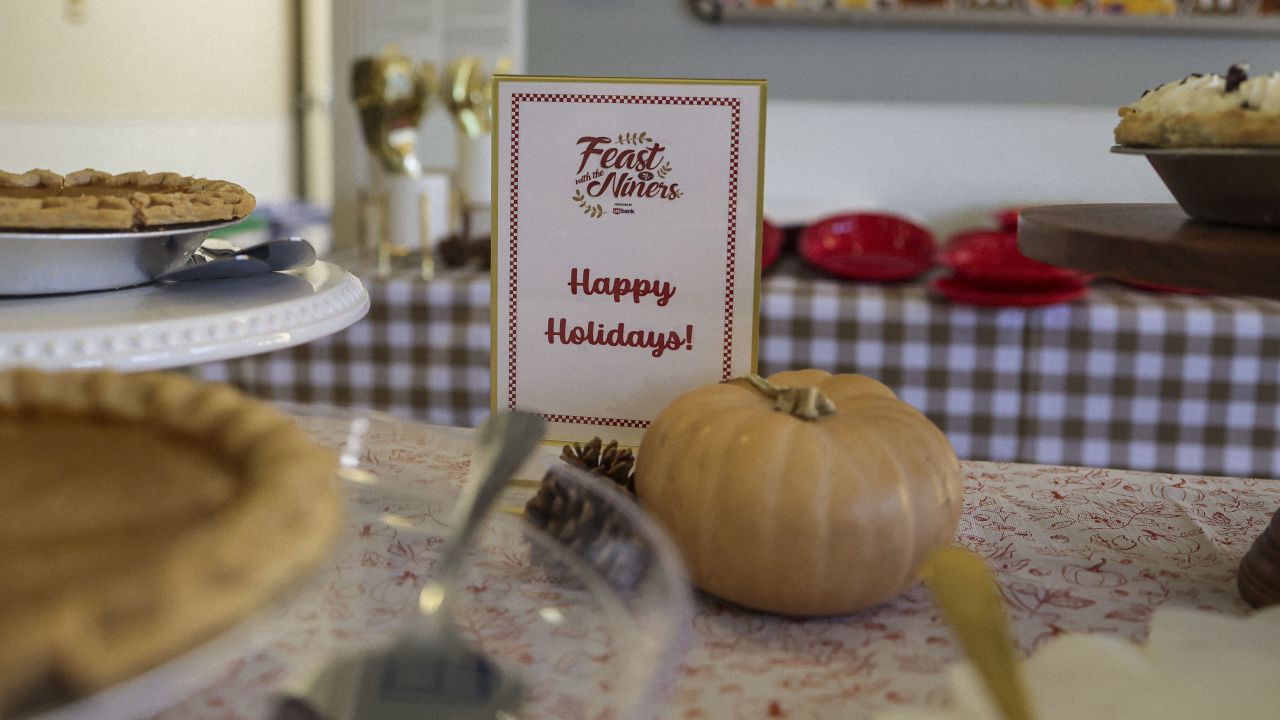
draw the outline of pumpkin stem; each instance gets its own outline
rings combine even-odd
[[[836,413],[835,404],[816,387],[779,387],[756,373],[744,376],[758,391],[775,400],[774,409],[785,412],[803,420],[812,421],[824,415]]]

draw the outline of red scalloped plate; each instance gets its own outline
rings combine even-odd
[[[918,276],[934,266],[936,244],[930,231],[903,218],[891,214],[866,212],[831,216],[805,227],[798,240],[798,253],[809,264],[833,276],[844,278],[881,281],[907,280]]]
[[[766,270],[777,261],[781,255],[785,242],[785,235],[783,230],[765,218],[763,222],[761,268]]]
[[[1082,298],[1088,293],[1088,285],[1081,283],[1059,285],[1047,290],[1013,289],[997,289],[982,285],[977,285],[958,277],[939,277],[930,282],[930,288],[953,302],[974,305],[994,307],[1038,307],[1069,302]]]
[[[939,254],[939,262],[970,283],[987,287],[1030,290],[1041,289],[1047,290],[1065,285],[1078,285],[1090,281],[1093,277],[1074,270],[1058,267],[1028,258],[1018,250],[1016,233],[994,230],[972,230],[955,234]]]

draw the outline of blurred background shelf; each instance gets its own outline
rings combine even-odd
[[[1152,32],[1186,34],[1268,35],[1280,30],[1280,4],[1270,0],[819,0],[784,2],[773,0],[689,0],[690,7],[699,18],[710,23],[751,23],[781,25],[820,24],[850,26],[918,25],[924,27],[1002,29],[1055,32],[1064,30],[1111,33]]]

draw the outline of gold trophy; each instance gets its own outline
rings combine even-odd
[[[488,136],[491,131],[490,113],[493,101],[491,75],[484,70],[481,58],[468,56],[453,61],[449,64],[440,87],[443,102],[457,124],[459,132],[458,155],[458,187],[460,188],[462,211],[462,238],[467,241],[478,240],[477,235],[488,235],[488,226],[490,201],[491,147]],[[503,74],[511,69],[510,59],[504,58],[495,63],[494,74]]]
[[[479,57],[468,56],[451,62],[445,74],[445,81],[442,85],[442,95],[447,108],[456,120],[462,133],[468,137],[475,138],[490,131],[491,76],[484,72]],[[499,62],[495,72],[502,73],[510,62],[505,59]]]
[[[359,111],[363,137],[369,149],[381,162],[383,170],[389,173],[415,176],[421,173],[421,165],[414,152],[419,124],[428,106],[435,80],[434,68],[428,64],[418,68],[394,46],[390,46],[378,56],[357,59],[354,64],[352,85],[353,99]]]
[[[414,189],[417,218],[405,217],[399,195],[418,186],[423,178],[423,169],[416,153],[419,125],[437,91],[437,75],[431,63],[418,65],[402,54],[396,46],[390,46],[377,56],[356,59],[353,67],[352,96],[359,113],[363,139],[376,164],[371,183],[376,190],[361,197],[362,235],[376,235],[379,273],[389,274],[393,258],[421,254],[421,270],[424,280],[435,276],[434,255],[430,246],[432,222],[449,214],[448,200],[431,203],[433,193]],[[417,225],[416,248],[393,235],[393,227]],[[371,213],[376,217],[377,233],[367,232]]]

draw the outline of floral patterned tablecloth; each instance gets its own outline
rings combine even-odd
[[[1114,470],[966,462],[966,501],[957,541],[983,555],[995,570],[1022,651],[1029,652],[1046,639],[1064,632],[1108,633],[1140,641],[1153,609],[1165,603],[1230,614],[1247,613],[1233,583],[1238,561],[1280,503],[1280,481],[1167,475]],[[852,616],[802,620],[761,615],[698,596],[692,622],[692,638],[662,713],[663,718],[864,718],[893,703],[935,707],[946,702],[943,667],[960,657],[961,651],[927,592],[918,584],[888,603]],[[438,541],[408,545],[356,518],[349,530],[352,544],[310,597],[281,614],[265,642],[265,650],[229,661],[209,688],[160,715],[165,719],[261,717],[264,698],[285,676],[292,662],[319,649],[384,631],[412,611],[412,595],[421,584],[424,556],[434,555]],[[428,529],[456,493],[468,469],[467,431],[381,421],[365,431],[358,456],[361,467],[422,494],[416,517]],[[322,441],[339,447],[350,437],[347,421],[317,413],[302,420]],[[586,710],[568,703],[547,705],[551,716],[599,720]]]

